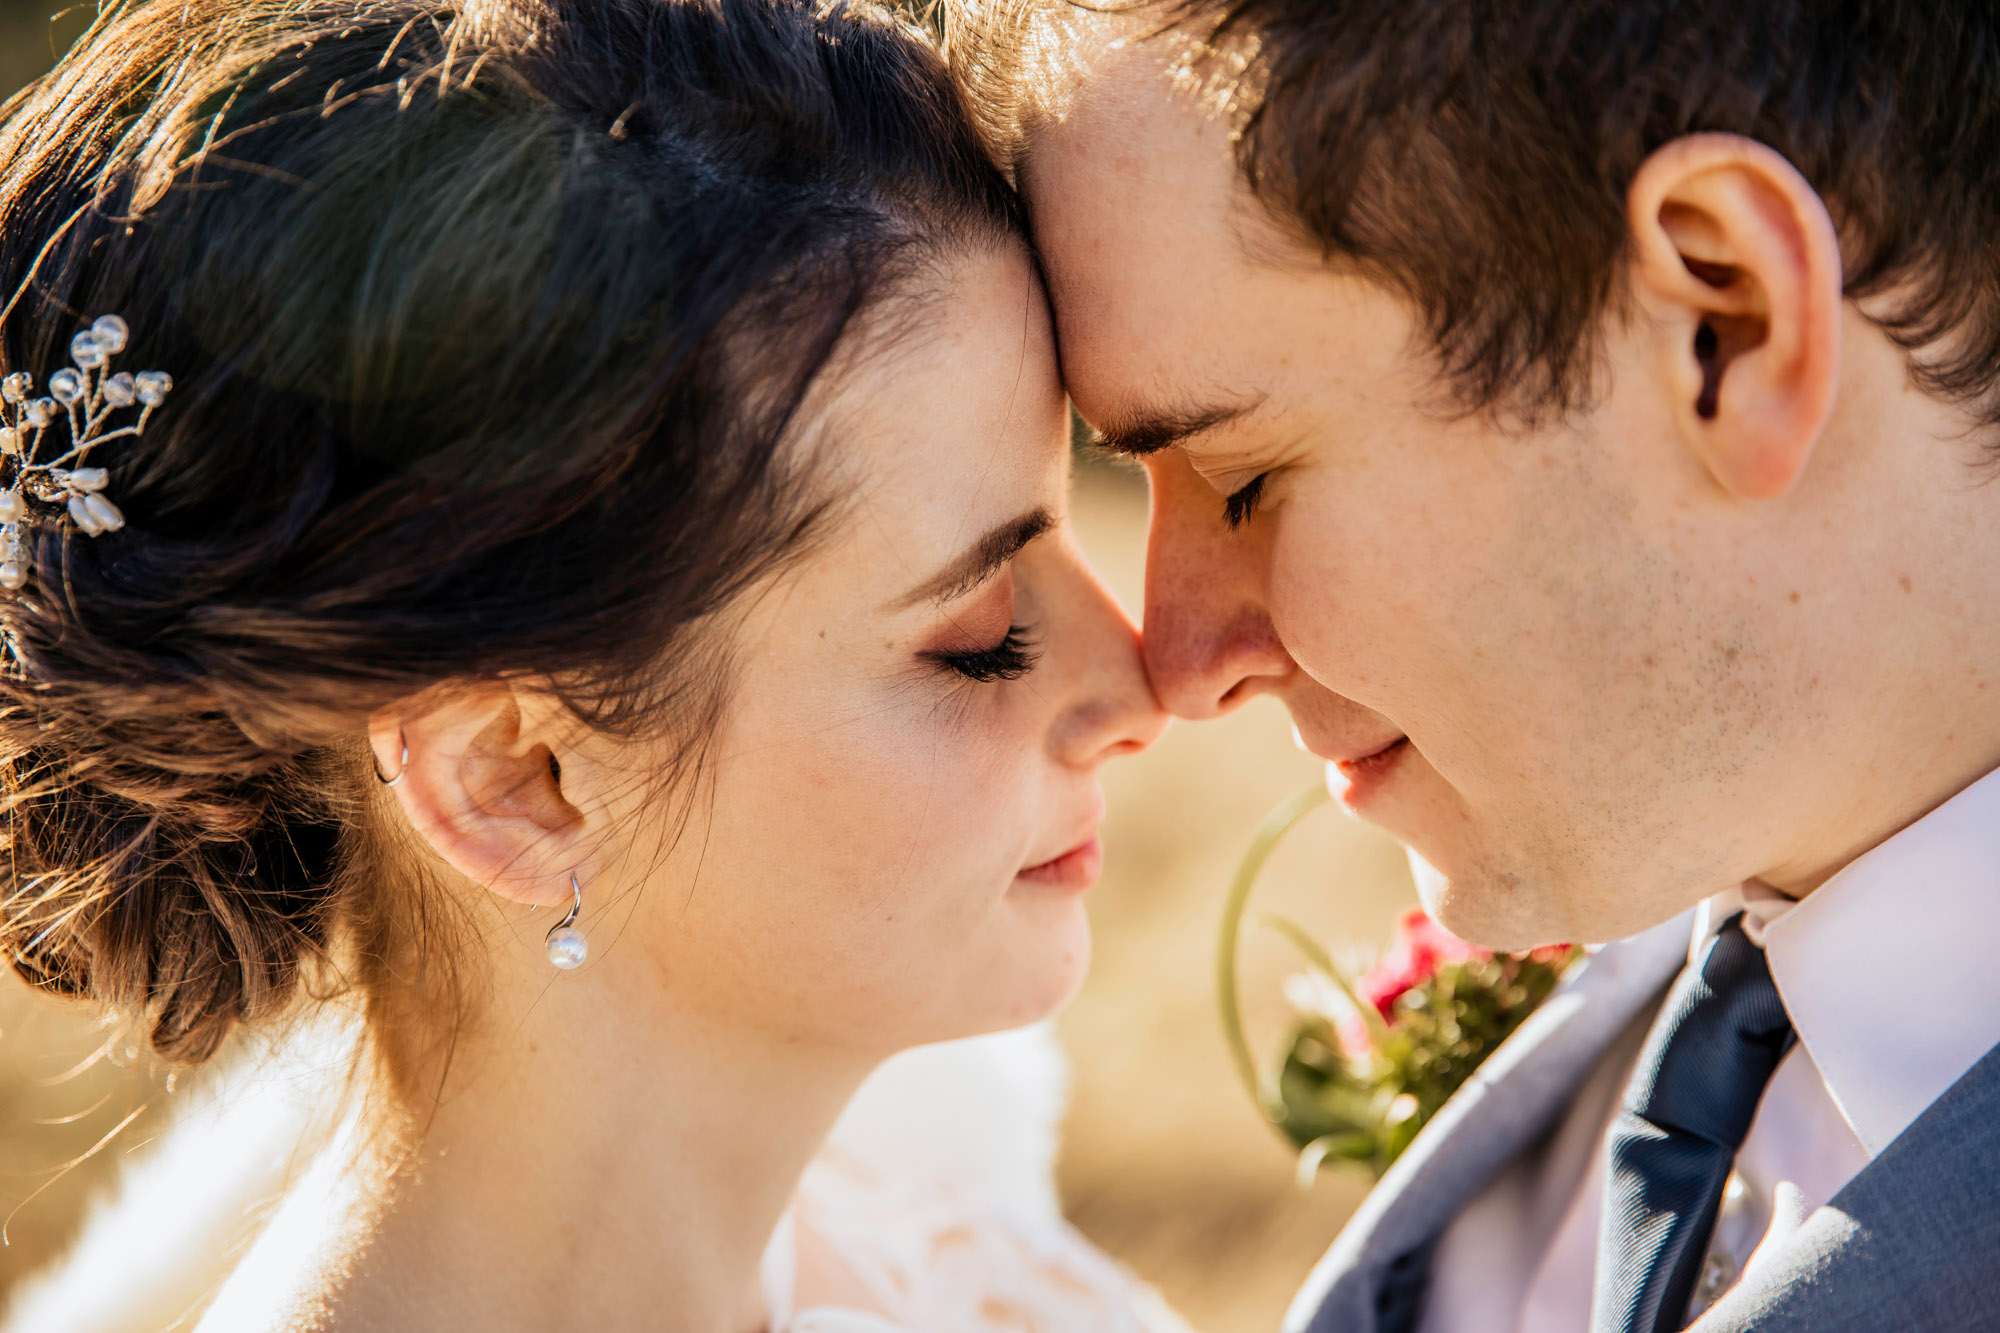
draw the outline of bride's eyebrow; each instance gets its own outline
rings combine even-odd
[[[903,609],[927,600],[936,603],[948,602],[971,591],[998,572],[1028,544],[1051,529],[1055,522],[1053,512],[1043,507],[1002,524],[991,530],[937,573],[892,603],[892,609]]]

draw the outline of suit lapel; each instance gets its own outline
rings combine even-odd
[[[1507,1164],[1549,1132],[1602,1053],[1684,965],[1692,926],[1690,913],[1601,951],[1485,1061],[1425,1128],[1364,1201],[1293,1303],[1284,1327],[1292,1333],[1377,1333],[1407,1326],[1423,1287],[1429,1250],[1446,1226]]]
[[[1993,1048],[1826,1206],[1816,1211],[1768,1260],[1758,1260],[1746,1279],[1693,1326],[1689,1333],[1850,1333],[1895,1328],[1940,1333],[1994,1329],[2000,1320],[1994,1293],[2000,1278],[2000,1047]]]

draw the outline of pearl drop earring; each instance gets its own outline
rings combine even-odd
[[[588,942],[583,932],[575,927],[581,906],[581,888],[576,874],[572,871],[570,878],[573,895],[573,901],[567,913],[548,933],[545,940],[545,948],[550,963],[559,969],[570,970],[580,966],[588,957]]]

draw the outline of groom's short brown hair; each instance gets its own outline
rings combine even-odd
[[[1624,193],[1646,155],[1677,136],[1716,130],[1754,137],[1785,155],[1824,197],[1842,234],[1849,297],[1885,297],[1870,309],[1902,346],[1929,349],[1911,362],[1918,383],[2000,419],[2000,5],[1953,0],[1181,0],[1158,10],[1160,28],[1195,38],[1204,50],[1248,53],[1248,67],[1230,77],[1242,94],[1239,163],[1261,198],[1324,247],[1412,300],[1429,330],[1446,382],[1468,410],[1560,411],[1588,395],[1599,321],[1613,307],[1626,236]],[[1069,0],[966,0],[955,16],[954,62],[987,109],[1009,104],[1033,22]]]

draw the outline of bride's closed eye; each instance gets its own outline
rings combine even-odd
[[[1032,671],[1040,655],[1027,627],[1013,623],[999,642],[988,647],[969,650],[931,650],[922,654],[925,658],[970,680],[981,683],[1020,679]]]
[[[1011,551],[984,578],[984,584],[952,612],[943,633],[917,654],[922,661],[963,680],[983,684],[1022,679],[1034,669],[1040,655],[1032,629],[1021,620]]]

